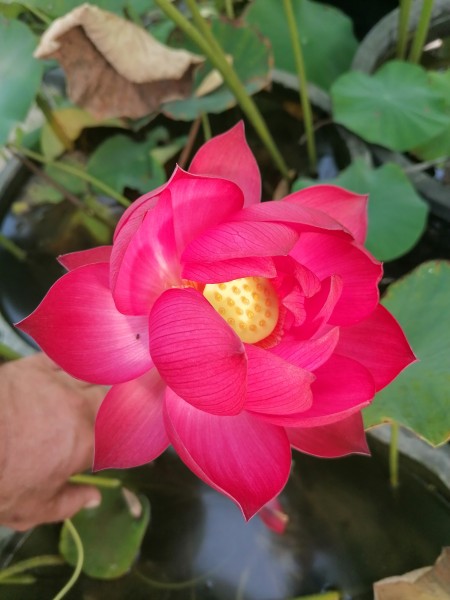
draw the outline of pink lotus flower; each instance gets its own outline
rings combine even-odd
[[[69,272],[56,282],[35,312],[19,324],[52,359],[73,376],[94,383],[112,385],[97,415],[94,469],[134,467],[153,460],[172,444],[185,464],[205,482],[234,500],[248,519],[279,494],[288,479],[291,463],[291,448],[322,457],[339,457],[353,452],[368,453],[360,410],[415,358],[397,322],[379,303],[378,285],[383,267],[362,246],[366,231],[366,198],[327,184],[291,194],[281,201],[260,203],[260,174],[255,160],[246,143],[242,123],[211,140],[198,151],[187,173],[178,167],[167,184],[141,197],[125,212],[118,225],[113,246],[66,255],[60,259]]]

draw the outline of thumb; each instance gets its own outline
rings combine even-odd
[[[66,484],[52,500],[48,508],[47,513],[44,517],[45,522],[56,522],[64,520],[71,517],[80,510],[84,508],[95,508],[99,506],[101,502],[101,493],[96,487],[92,486]]]

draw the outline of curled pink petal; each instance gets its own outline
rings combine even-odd
[[[375,259],[363,248],[335,236],[312,233],[305,233],[300,238],[290,254],[299,262],[309,268],[321,279],[337,274],[342,278],[343,284],[342,294],[330,318],[329,323],[340,325],[348,325],[356,323],[367,317],[377,306],[379,299],[378,283],[382,275],[382,265]]]
[[[370,454],[365,434],[362,416],[360,411],[339,421],[327,425],[307,428],[287,428],[286,431],[290,442],[293,448],[302,452],[316,456],[326,458],[333,458],[340,457],[355,453],[358,454]]]
[[[170,440],[183,462],[201,479],[236,502],[241,509],[246,519],[249,519],[266,504],[280,493],[286,483],[289,474],[291,462],[290,446],[284,429],[261,421],[244,412],[236,416],[215,416],[199,410],[183,401],[168,389],[166,394],[165,413],[166,425]]]
[[[86,250],[69,253],[58,257],[58,262],[69,271],[74,270],[74,269],[88,264],[103,263],[109,263],[112,250],[112,246],[100,246],[98,247]]]
[[[309,371],[314,371],[328,360],[335,350],[339,340],[339,327],[334,327],[321,337],[304,340],[298,340],[290,338],[281,341],[278,345],[271,349],[273,353],[287,361]]]
[[[343,284],[341,277],[336,275],[327,278],[322,282],[320,290],[313,296],[305,299],[304,304],[305,317],[302,321],[301,325],[295,330],[298,338],[307,339],[313,336],[323,328],[329,321],[334,312],[342,294]]]
[[[183,262],[201,262],[205,263],[239,258],[279,256],[287,255],[298,240],[299,234],[285,225],[274,223],[229,222],[218,226],[205,232],[186,247],[182,257]]]
[[[148,315],[154,302],[163,291],[172,287],[181,286],[181,277],[179,259],[175,240],[170,192],[166,189],[160,196],[157,204],[152,211],[146,214],[140,226],[132,238],[123,256],[113,288],[113,294],[116,305],[120,312],[131,315]]]
[[[292,426],[299,427],[316,427],[333,423],[351,415],[370,403],[375,393],[375,388],[373,380],[368,370],[356,361],[334,354],[327,362],[315,371],[316,381],[312,384],[313,398],[313,403],[310,409],[292,418]]]
[[[246,344],[246,351],[248,359],[247,392],[247,397],[244,408],[250,412],[282,416],[301,412],[309,408],[312,403],[311,385],[315,378],[311,373],[292,364],[259,347]]]
[[[223,179],[194,176],[185,172],[174,181],[169,183],[167,187],[171,194],[174,219],[175,236],[178,249],[181,254],[187,244],[196,238],[206,230],[214,227],[225,221],[242,207],[244,200],[242,191],[234,182]]]
[[[205,143],[196,153],[189,168],[189,173],[225,178],[237,184],[244,193],[245,205],[259,203],[261,199],[261,179],[258,165],[246,141],[245,136],[244,123],[241,121],[224,134],[216,136]]]
[[[240,413],[245,402],[247,366],[247,359],[243,343],[236,334],[201,294],[192,289],[172,289],[163,293],[155,303],[150,315],[149,335],[152,359],[164,381],[182,398],[202,410],[218,415],[231,415]]]
[[[401,371],[416,360],[415,356],[404,334],[396,320],[383,306],[379,305],[372,314],[363,321],[355,325],[340,328],[340,337],[336,352],[342,355],[356,360],[366,367],[371,373],[374,379],[377,391],[389,384]]]
[[[324,230],[331,232],[339,237],[352,239],[350,233],[345,230],[342,224],[329,215],[317,209],[298,204],[279,201],[272,201],[246,207],[234,215],[230,220],[238,222],[244,221],[257,222],[263,222],[284,223],[301,232],[319,232]]]
[[[131,317],[123,315],[117,311],[109,288],[109,272],[107,263],[99,263],[80,267],[66,274],[54,284],[42,302],[32,314],[18,324],[19,328],[28,333],[55,362],[72,376],[94,383],[103,384],[111,384],[128,381],[143,374],[151,368],[152,364],[148,347],[148,322],[146,317]]]
[[[289,516],[283,509],[278,498],[275,498],[270,501],[258,512],[258,516],[263,522],[267,528],[280,535],[284,533],[289,521]]]
[[[337,186],[324,184],[326,185],[316,185],[293,193],[284,198],[284,202],[297,204],[304,207],[308,207],[319,210],[330,216],[337,221],[351,233],[357,242],[364,243],[367,231],[368,217],[368,199],[367,195],[360,195],[349,191]]]
[[[189,280],[207,284],[228,281],[249,276],[271,278],[275,277],[277,273],[274,261],[271,257],[253,257],[249,258],[239,258],[209,263],[188,262],[183,265],[182,274],[183,278]]]
[[[169,445],[169,441],[165,428],[163,416],[163,403],[166,387],[155,368],[141,376],[129,382],[114,385],[108,393],[102,403],[98,412],[95,425],[95,450],[94,467],[95,471],[108,468],[130,468],[145,464],[157,458]]]

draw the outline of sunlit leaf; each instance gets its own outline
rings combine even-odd
[[[382,302],[400,323],[418,360],[399,375],[396,380],[378,394],[370,407],[364,410],[365,426],[370,427],[388,421],[395,421],[410,429],[433,445],[444,444],[450,437],[450,315],[449,306],[450,284],[450,261],[432,261],[423,264],[407,276],[390,286]]]
[[[308,0],[294,0],[292,4],[299,33],[304,56],[307,80],[327,90],[335,79],[344,72],[348,70],[357,47],[357,42],[352,30],[351,20],[343,13],[336,8],[328,5]],[[273,49],[276,68],[296,74],[296,69],[288,26],[281,0],[263,0],[252,3],[244,18],[248,23],[256,26],[271,42]]]
[[[419,66],[399,61],[391,61],[386,63],[373,75],[355,71],[343,75],[334,83],[331,89],[334,119],[366,140],[386,147],[393,150],[402,151],[412,149],[428,141],[445,130],[449,119],[446,113],[444,100],[439,92],[430,85],[425,69]]]
[[[130,506],[122,492],[122,488],[102,490],[102,503],[98,508],[87,510],[82,510],[72,518],[73,524],[81,538],[83,545],[85,557],[83,567],[83,572],[91,577],[102,579],[110,579],[119,577],[127,572],[133,563],[137,555],[150,518],[150,506],[146,496],[139,496],[141,511],[140,517],[133,515]],[[76,565],[77,551],[69,531],[64,525],[61,532],[59,548],[62,555],[69,564]]]
[[[36,45],[36,39],[27,26],[18,21],[8,21],[0,17],[0,145],[5,144],[12,129],[20,122],[24,120],[32,104],[40,83],[42,75],[42,64],[33,57],[33,52]]]

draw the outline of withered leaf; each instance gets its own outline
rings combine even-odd
[[[162,103],[189,95],[191,89],[193,69],[205,59],[188,51],[172,49],[160,43],[142,28],[114,14],[89,4],[83,4],[55,21],[44,34],[35,52],[37,58],[54,58],[59,61],[66,73],[68,81],[68,94],[72,101],[90,112],[97,118],[124,117],[139,118],[157,110]]]
[[[390,577],[382,580],[374,584],[374,588],[375,600],[450,600],[450,547],[445,547],[433,566],[418,569],[401,576]]]

